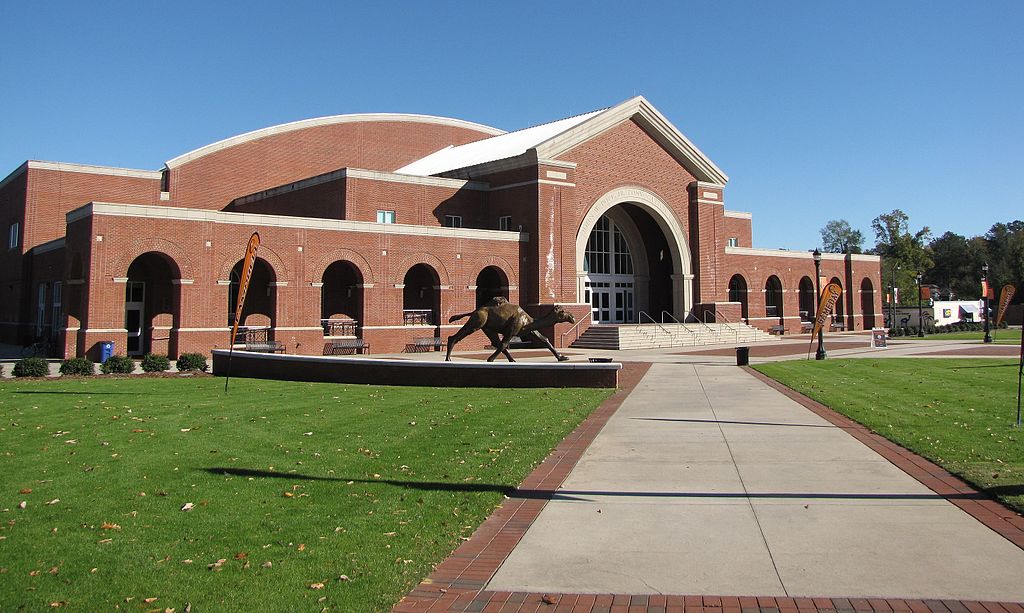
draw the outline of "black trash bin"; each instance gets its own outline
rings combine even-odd
[[[749,347],[742,346],[744,347],[736,347],[736,354],[737,366],[745,366],[749,365]]]

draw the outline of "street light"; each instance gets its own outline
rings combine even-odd
[[[919,324],[918,337],[921,338],[925,337],[924,330],[924,323],[922,311],[922,294],[921,290],[922,274],[918,272],[916,276],[918,293],[918,308]]]
[[[984,336],[983,343],[992,343],[993,341],[990,333],[989,314],[990,307],[989,302],[988,280],[987,276],[989,269],[987,262],[982,265],[983,277],[982,281],[984,313]]]
[[[891,276],[892,282],[891,286],[890,317],[889,328],[896,328],[897,306],[896,283],[896,272],[902,268],[894,264],[891,270]]]
[[[816,275],[815,276],[815,283],[817,298],[816,310],[817,309],[821,299],[820,274],[821,252],[816,248],[812,254],[815,266]],[[818,329],[818,344],[815,356],[815,360],[822,360],[826,359],[826,353],[824,348],[823,333],[823,324]]]

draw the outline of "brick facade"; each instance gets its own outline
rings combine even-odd
[[[288,353],[320,354],[326,344],[348,336],[364,339],[371,353],[397,352],[420,336],[448,336],[459,328],[448,317],[471,310],[486,297],[502,294],[537,315],[560,303],[585,327],[592,324],[585,251],[598,219],[609,218],[635,267],[628,279],[633,304],[627,316],[740,319],[765,329],[780,324],[797,327],[808,298],[799,288],[813,277],[813,263],[808,253],[752,249],[750,214],[726,211],[724,189],[727,178],[641,97],[579,120],[572,130],[547,134],[535,145],[495,159],[482,156],[430,175],[395,170],[447,147],[476,146],[483,152],[518,136],[463,121],[415,116],[341,116],[269,128],[211,145],[169,161],[162,172],[28,162],[0,183],[0,222],[20,225],[18,247],[4,250],[0,342],[25,343],[37,336],[40,312],[67,355],[97,355],[100,341],[114,341],[118,354],[137,341],[137,349],[174,355],[228,347],[233,275],[250,233],[259,231],[262,241],[242,325],[269,328],[268,337],[283,343]],[[877,257],[826,254],[822,262],[822,280],[838,279],[844,289],[841,319],[849,330],[880,325],[881,287]],[[142,320],[139,340],[129,338],[128,325],[137,311]],[[324,326],[321,319],[355,319],[352,328]],[[545,331],[558,346],[572,325]],[[483,337],[466,339],[459,349],[482,348],[488,341]],[[377,223],[380,211],[394,211],[395,223]],[[730,292],[730,281],[739,278],[746,290]],[[53,305],[58,283],[61,303]]]

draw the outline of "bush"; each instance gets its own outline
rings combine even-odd
[[[141,367],[144,372],[162,372],[170,369],[170,361],[167,355],[148,353],[142,358]]]
[[[46,376],[50,373],[46,359],[39,357],[28,357],[22,359],[15,363],[12,373],[15,377],[39,377]]]
[[[180,356],[177,361],[177,369],[182,372],[193,371],[206,371],[208,367],[206,358],[203,354],[195,353],[185,353]]]
[[[82,357],[68,358],[62,362],[59,370],[61,375],[77,375],[88,376],[94,374],[94,363],[89,359]]]
[[[107,361],[101,364],[101,372],[104,374],[110,374],[114,373],[121,374],[129,374],[133,372],[135,367],[135,361],[126,356],[114,355],[107,359]]]

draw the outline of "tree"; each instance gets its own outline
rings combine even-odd
[[[880,215],[871,222],[876,236],[876,244],[873,251],[882,257],[883,278],[890,283],[894,276],[902,300],[908,303],[916,303],[916,299],[911,299],[917,292],[917,274],[931,270],[934,264],[926,244],[930,236],[930,229],[926,226],[912,235],[909,230],[909,217],[901,209],[896,209],[889,213]]]
[[[947,232],[932,241],[929,246],[934,263],[933,268],[924,275],[925,282],[938,285],[944,289],[949,289],[957,299],[975,299],[980,297],[980,283],[981,267],[986,257],[986,244],[976,237],[969,240],[963,236],[951,232]]]
[[[830,220],[820,232],[822,240],[822,247],[825,252],[838,253],[861,253],[864,239],[862,231],[853,229],[847,220],[841,219],[837,220]]]
[[[1017,285],[1018,293],[1014,300],[1015,303],[1021,301],[1024,279],[1024,221],[1017,220],[1006,224],[1002,223],[995,223],[983,238],[987,253],[987,260],[990,267],[989,274],[991,285],[997,289],[996,297],[998,300],[998,288],[1007,283]]]

